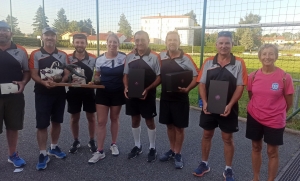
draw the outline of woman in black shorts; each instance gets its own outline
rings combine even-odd
[[[125,63],[126,54],[118,51],[119,45],[120,45],[118,36],[113,33],[108,35],[107,40],[107,52],[99,56],[96,61],[96,68],[95,79],[100,78],[101,84],[106,87],[103,89],[97,89],[96,94],[96,101],[97,119],[98,123],[97,128],[97,140],[98,150],[94,153],[92,158],[87,162],[91,163],[95,163],[101,159],[105,158],[105,154],[103,150],[103,147],[106,134],[106,126],[108,119],[108,112],[111,122],[111,130],[112,140],[110,148],[113,156],[118,156],[119,152],[118,148],[116,144],[119,127],[119,116],[122,105],[125,104],[125,99],[123,91],[124,89],[122,78],[123,80],[124,61]]]

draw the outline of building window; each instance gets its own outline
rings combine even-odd
[[[145,20],[145,23],[147,23],[147,20]]]
[[[184,20],[180,19],[180,23],[183,23],[183,21]]]

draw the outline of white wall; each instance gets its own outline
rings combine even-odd
[[[175,18],[162,18],[156,17],[158,18],[145,19],[141,19],[141,29],[145,31],[149,34],[150,38],[154,38],[159,39],[161,40],[161,44],[164,44],[165,38],[167,34],[167,32],[172,31],[174,31],[176,27],[193,26],[195,21],[190,18],[181,18],[183,17]],[[193,30],[181,30],[177,32],[180,34],[181,41],[181,45],[192,45],[193,43]]]

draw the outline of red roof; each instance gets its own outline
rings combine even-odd
[[[108,36],[110,33],[100,33],[98,34],[99,36],[99,40],[102,41],[106,41]],[[95,35],[91,35],[86,38],[89,40],[97,40],[97,36]],[[116,33],[116,34],[119,38],[124,35],[121,33]]]
[[[125,42],[134,42],[134,38],[132,37],[130,38],[128,38],[123,41]]]

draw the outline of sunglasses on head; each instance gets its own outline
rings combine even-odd
[[[232,33],[229,31],[222,31],[218,33],[218,37],[223,37],[221,36],[227,37],[231,37],[232,39]]]

